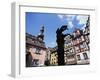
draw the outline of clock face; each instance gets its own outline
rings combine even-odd
[[[42,38],[39,38],[39,41],[43,41]]]

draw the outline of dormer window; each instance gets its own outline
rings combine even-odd
[[[41,49],[40,48],[36,48],[36,54],[40,54]]]
[[[77,35],[80,35],[80,31],[78,29],[77,31]]]

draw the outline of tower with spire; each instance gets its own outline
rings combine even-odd
[[[42,26],[40,30],[40,32],[37,37],[38,39],[38,40],[43,42],[44,38],[44,26]]]

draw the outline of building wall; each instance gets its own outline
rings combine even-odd
[[[40,66],[45,64],[44,63],[46,58],[46,51],[44,50],[40,50],[38,55],[36,52],[37,52],[35,46],[34,48],[30,48],[29,51],[31,53],[33,61],[35,59],[39,60],[38,61],[38,65]]]
[[[90,62],[89,58],[90,59],[89,46],[89,35],[87,35],[83,33],[82,35],[81,33],[81,36],[75,39],[73,42],[75,48],[77,61],[77,64],[89,64]],[[86,57],[87,57],[87,58],[86,59]]]
[[[65,45],[64,43],[65,47],[64,46],[65,53],[65,64],[76,64],[76,63],[75,50],[73,44],[72,39],[70,35],[67,35],[65,38]]]
[[[90,62],[90,53],[89,49],[90,51],[89,45],[89,41],[90,43],[89,38],[89,30],[88,32],[89,28],[87,28],[89,27],[85,28],[85,31],[77,29],[70,35],[66,36],[64,40],[65,40],[64,49],[65,55],[64,53],[65,59],[65,63],[66,65],[75,64],[89,64]],[[51,55],[50,60],[50,64],[53,65],[57,65],[57,50],[56,52],[57,48],[53,48],[53,50],[51,52],[50,57]],[[85,53],[85,57],[84,55]],[[79,58],[80,56],[80,60]],[[52,52],[53,51],[55,52]],[[86,57],[88,58],[85,58]]]
[[[65,47],[65,53],[66,55],[65,58],[66,56],[65,60],[66,58],[65,63],[68,64],[89,64],[90,63],[89,59],[90,59],[90,55],[89,50],[90,50],[89,45],[90,40],[89,42],[89,35],[90,37],[89,33],[90,35],[89,31],[90,33],[89,28],[90,27],[86,27],[85,30],[83,30],[75,29],[71,35],[70,33],[71,37],[67,36],[65,38],[65,45],[64,49]],[[86,59],[85,60],[86,55],[88,58]],[[73,50],[74,51],[71,50],[72,48]],[[80,59],[77,58],[81,57],[80,58]],[[85,57],[84,55],[85,53]]]
[[[77,54],[76,55],[76,56],[80,56],[80,58],[77,57],[77,64],[89,64],[90,60],[90,58],[89,51],[84,51],[86,52],[81,52]],[[82,54],[86,53],[87,54],[87,58],[85,59],[84,55]]]
[[[46,60],[46,56],[47,54],[46,54],[47,50],[44,44],[44,42],[41,42],[37,39],[38,38],[29,34],[27,34],[27,36],[26,36],[26,54],[29,54],[32,58],[30,62],[29,61],[25,61],[31,64],[28,65],[28,67],[32,67],[32,66],[45,66],[45,60]],[[27,57],[28,58],[28,57]],[[28,59],[27,60],[28,60]],[[27,63],[26,63],[27,64]],[[27,66],[27,65],[26,66]]]
[[[55,52],[51,52],[50,57],[50,65],[58,65],[58,58],[57,51],[53,51]]]

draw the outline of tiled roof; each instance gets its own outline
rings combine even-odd
[[[26,33],[26,44],[32,45],[33,46],[40,47],[46,49],[46,47],[44,42],[39,40],[37,37],[30,34]],[[32,40],[29,40],[30,39]]]

